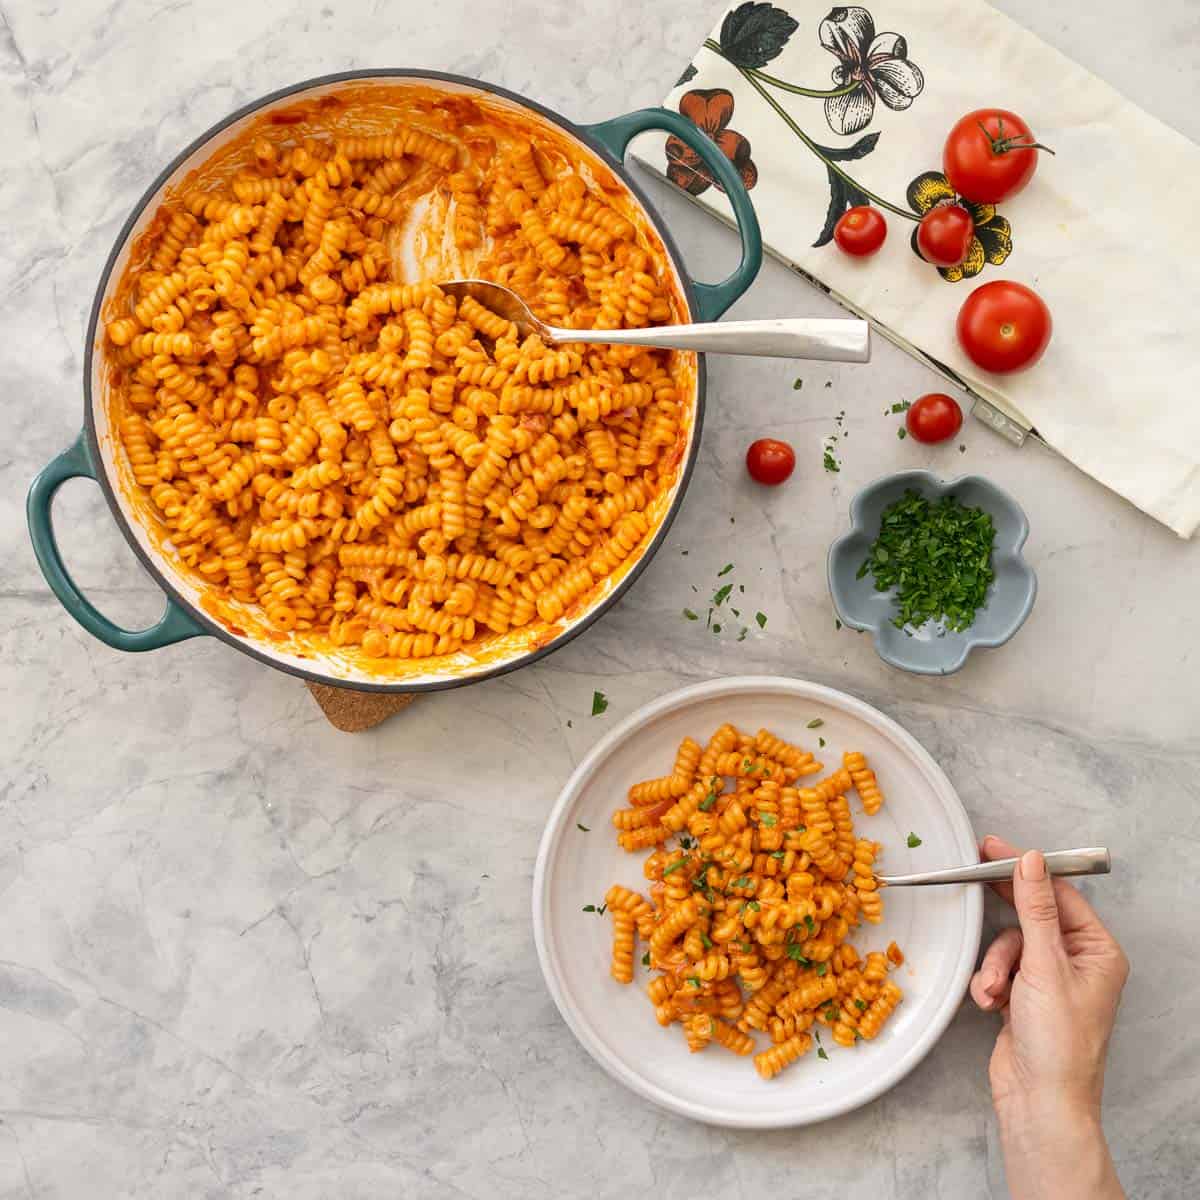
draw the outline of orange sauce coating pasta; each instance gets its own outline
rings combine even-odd
[[[895,942],[862,958],[848,937],[865,921],[875,925],[883,919],[883,897],[873,871],[882,845],[855,835],[845,792],[859,787],[866,760],[848,753],[845,766],[804,790],[792,785],[823,768],[812,755],[762,729],[752,737],[726,724],[703,747],[685,738],[671,773],[636,784],[627,793],[632,807],[614,813],[619,843],[626,850],[653,850],[644,864],[650,897],[615,884],[605,898],[614,920],[614,962],[628,963],[630,922],[647,947],[641,962],[657,973],[646,988],[660,1026],[680,1025],[690,1051],[697,1054],[715,1045],[739,1055],[751,1055],[762,1079],[772,1079],[820,1042],[819,1026],[825,1026],[834,1044],[848,1046],[876,1037],[903,996],[887,974],[904,959]],[[755,1034],[769,1034],[770,1045],[756,1053]],[[613,977],[624,983],[629,971],[613,969]]]
[[[475,275],[511,285],[545,319],[571,328],[640,326],[686,319],[663,246],[616,177],[550,124],[498,102],[401,86],[351,89],[262,117],[168,197],[135,248],[106,317],[107,400],[126,485],[144,524],[205,588],[205,608],[225,623],[304,648],[335,650],[379,668],[462,652],[486,656],[489,646],[523,630],[526,648],[543,642],[608,589],[640,555],[667,509],[692,421],[693,355],[633,348],[544,345],[471,300],[455,301],[434,280]]]

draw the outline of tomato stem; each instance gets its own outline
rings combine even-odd
[[[1055,151],[1043,144],[1035,141],[1027,142],[1020,140],[1025,135],[1009,138],[1003,137],[1003,118],[997,118],[997,132],[994,136],[987,128],[982,120],[977,122],[989,142],[992,153],[998,156],[1019,149],[1032,149],[1041,150],[1055,155]]]

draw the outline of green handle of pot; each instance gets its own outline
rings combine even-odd
[[[693,283],[699,301],[697,319],[701,321],[715,321],[747,290],[759,271],[762,260],[762,242],[760,226],[747,190],[735,166],[696,125],[678,113],[660,107],[640,110],[583,128],[585,133],[597,141],[621,164],[629,142],[638,134],[650,130],[661,130],[678,137],[700,156],[719,181],[730,201],[742,244],[742,256],[739,265],[727,279],[717,284]]]
[[[91,634],[109,646],[119,650],[137,652],[156,649],[210,632],[169,598],[162,618],[150,628],[138,631],[124,629],[100,613],[82,593],[64,566],[54,533],[52,521],[52,503],[56,492],[67,480],[79,477],[97,480],[97,473],[82,431],[75,443],[49,463],[34,480],[27,498],[27,520],[35,554],[49,586],[71,616]]]

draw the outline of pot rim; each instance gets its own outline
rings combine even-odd
[[[350,680],[272,657],[259,649],[251,637],[238,637],[181,594],[138,541],[125,516],[104,463],[95,422],[92,383],[97,330],[113,270],[143,212],[155,202],[166,183],[182,163],[229,126],[278,101],[319,87],[368,79],[391,79],[451,83],[497,96],[538,114],[598,156],[631,192],[666,249],[683,291],[690,319],[698,309],[694,283],[667,225],[640,185],[599,139],[555,110],[509,89],[469,76],[418,68],[369,68],[314,76],[263,95],[230,113],[189,142],[157,174],[125,219],[101,272],[87,328],[83,368],[84,390],[84,428],[89,453],[96,466],[96,478],[121,533],[141,564],[168,598],[208,633],[238,651],[274,669],[313,682],[370,693],[416,693],[446,690],[493,679],[541,660],[590,628],[625,595],[663,545],[682,503],[698,458],[705,403],[706,367],[704,354],[697,354],[693,429],[690,446],[680,469],[675,495],[647,548],[617,584],[592,609],[546,644],[480,671],[420,682]]]

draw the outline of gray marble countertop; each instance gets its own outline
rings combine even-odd
[[[570,769],[614,720],[682,683],[729,673],[790,673],[842,688],[876,704],[912,731],[947,769],[976,825],[1033,845],[1109,844],[1119,869],[1088,888],[1134,962],[1110,1062],[1106,1120],[1121,1175],[1138,1200],[1198,1194],[1200,968],[1193,877],[1200,840],[1198,551],[1035,445],[1018,451],[969,421],[962,455],[898,442],[889,403],[929,390],[934,376],[878,339],[870,368],[804,366],[748,360],[714,360],[701,466],[667,547],[614,613],[552,659],[507,678],[425,698],[374,732],[350,737],[331,730],[299,683],[205,639],[142,657],[118,655],[86,636],[48,594],[26,541],[21,505],[29,480],[80,428],[82,337],[96,277],[122,219],[160,165],[195,134],[261,92],[319,72],[367,65],[424,65],[486,77],[587,120],[657,101],[707,31],[719,5],[679,0],[551,5],[525,0],[443,0],[435,7],[374,0],[5,0],[0,6],[0,292],[4,297],[0,463],[0,755],[0,1198],[516,1197],[753,1194],[960,1200],[1005,1194],[985,1074],[996,1023],[965,1006],[940,1044],[900,1086],[852,1116],[794,1133],[734,1133],[688,1124],[627,1094],[587,1059],[557,1015],[537,969],[528,914],[531,871],[541,824]],[[889,671],[864,637],[833,628],[823,557],[861,483],[901,465],[982,472],[1016,494],[1028,512],[1041,595],[1026,629],[1004,650],[977,653],[958,676],[934,681]],[[1191,0],[1166,0],[1139,14],[1117,0],[1074,5],[1002,0],[1001,7],[1197,141],[1200,14]],[[117,534],[96,488],[80,481],[65,488],[57,509],[66,557],[88,592],[113,616],[144,621],[162,604]],[[682,605],[730,558],[770,625],[740,645],[679,618]],[[735,254],[732,236],[651,183],[698,274],[713,277]],[[825,314],[829,302],[772,263],[735,315]],[[748,441],[768,431],[794,442],[801,462],[789,487],[767,493],[748,484],[738,462]],[[821,470],[821,440],[846,410],[841,474]],[[588,716],[596,687],[612,701],[604,717]]]

